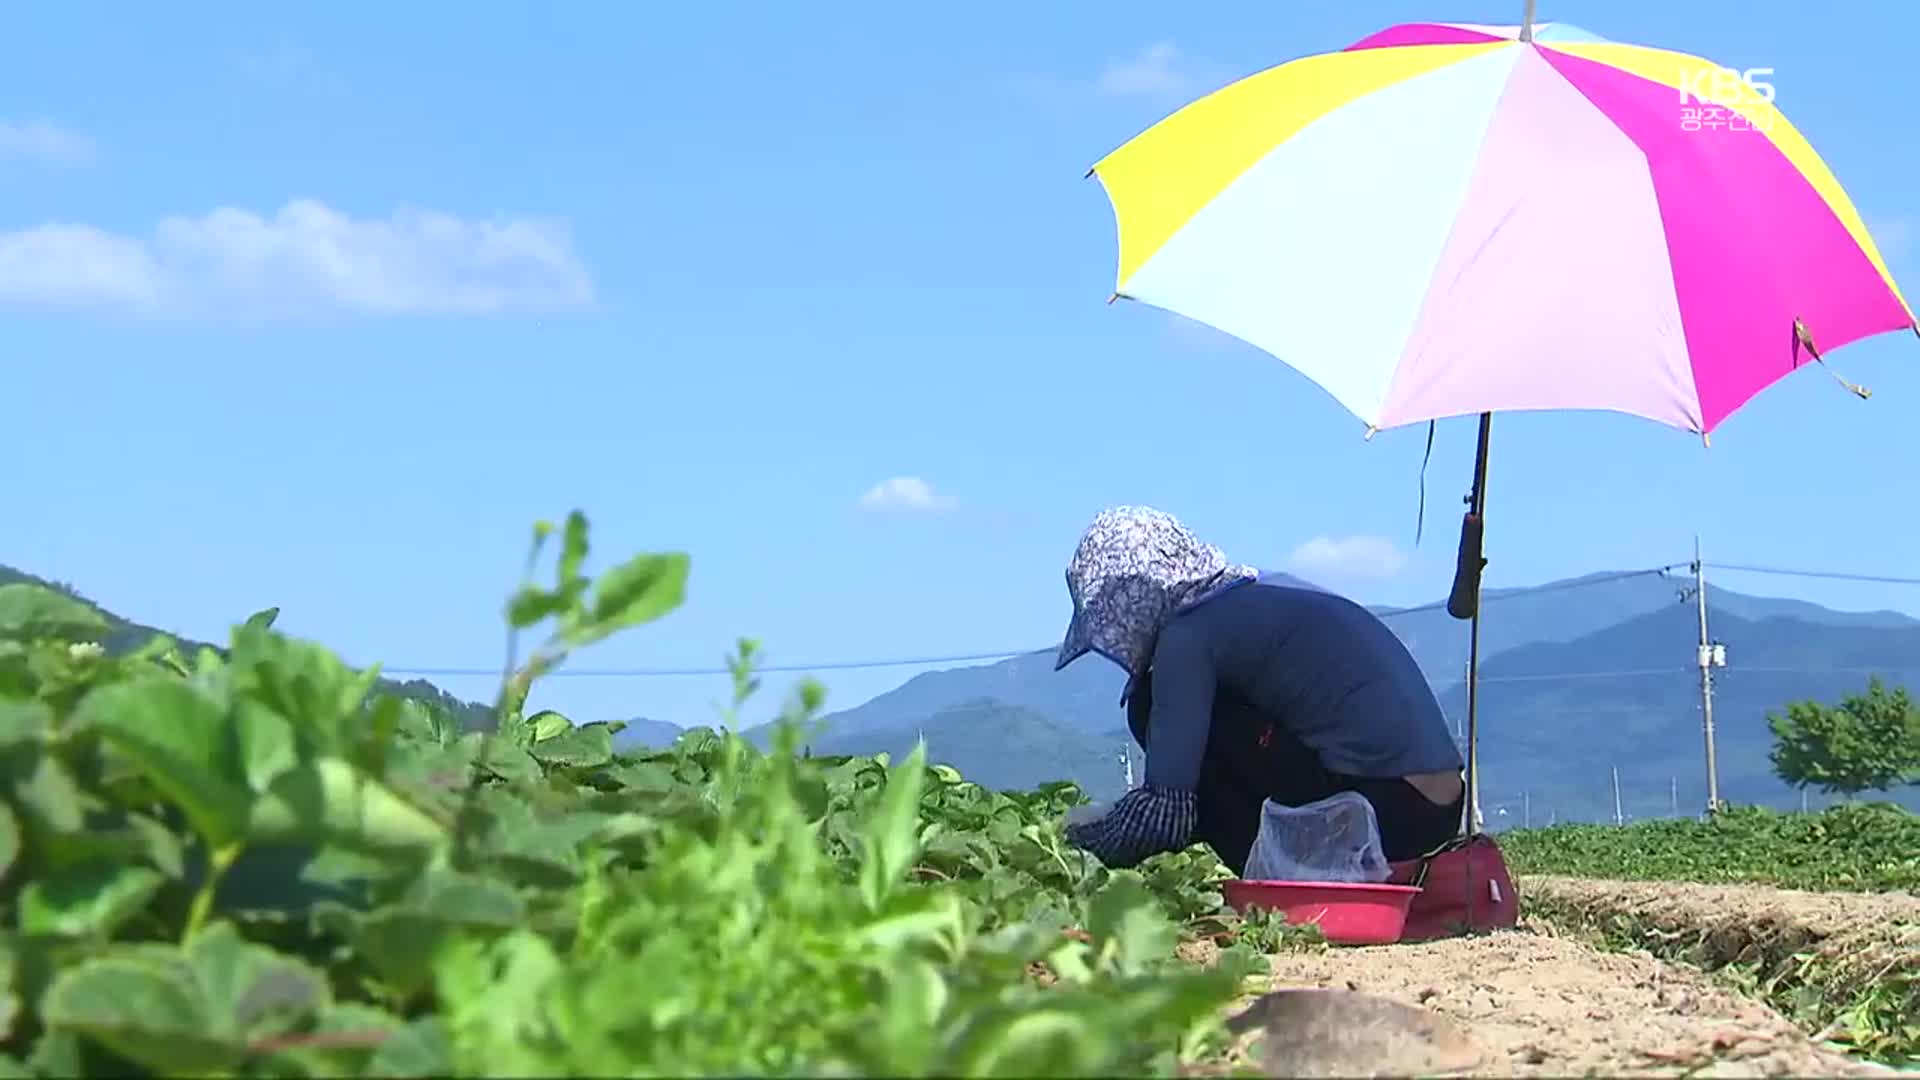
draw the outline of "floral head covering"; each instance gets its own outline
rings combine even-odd
[[[1074,612],[1056,658],[1056,671],[1088,652],[1096,652],[1118,664],[1133,678],[1146,672],[1161,628],[1177,613],[1257,575],[1253,568],[1229,563],[1220,550],[1201,541],[1173,516],[1153,508],[1124,506],[1101,511],[1087,528],[1067,568],[1066,577]]]

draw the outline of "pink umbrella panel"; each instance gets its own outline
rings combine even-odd
[[[1175,112],[1095,165],[1120,225],[1119,295],[1165,308],[1242,338],[1294,366],[1375,430],[1491,410],[1617,410],[1704,435],[1772,382],[1844,343],[1916,324],[1859,215],[1827,166],[1770,102],[1753,95],[1731,107],[1688,104],[1685,87],[1708,88],[1719,66],[1682,54],[1606,41],[1551,23],[1531,43],[1512,40],[1519,28],[1418,24],[1386,30],[1342,52],[1306,57],[1238,81]],[[1711,129],[1696,117],[1712,109],[1724,117]]]

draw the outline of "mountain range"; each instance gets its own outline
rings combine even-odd
[[[1653,574],[1597,574],[1529,589],[1490,590],[1485,597],[1478,729],[1482,808],[1491,825],[1611,819],[1614,769],[1618,769],[1622,810],[1630,819],[1693,813],[1706,801],[1696,605],[1682,592],[1692,581]],[[984,665],[924,673],[858,706],[825,717],[816,753],[903,753],[922,735],[932,756],[993,787],[1024,787],[1029,775],[1074,779],[1099,800],[1124,791],[1126,754],[1138,779],[1144,769],[1117,702],[1125,680],[1116,666],[1091,655],[1056,673],[1050,649]],[[1734,802],[1792,807],[1801,796],[1771,775],[1766,715],[1800,699],[1834,702],[1865,687],[1874,674],[1893,684],[1920,684],[1920,620],[1894,612],[1842,612],[1801,601],[1708,588],[1710,634],[1726,646],[1727,666],[1715,671],[1714,711],[1720,796]],[[1436,605],[1375,609],[1414,653],[1464,744],[1467,626]],[[1920,807],[1920,791],[1893,792],[1897,801]]]

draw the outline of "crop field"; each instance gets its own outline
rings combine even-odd
[[[549,540],[560,546],[548,586],[524,582],[506,604],[513,660],[503,672],[496,731],[465,731],[430,706],[374,692],[376,671],[355,671],[322,646],[279,634],[268,611],[234,628],[228,649],[186,656],[165,639],[123,656],[101,650],[98,612],[57,592],[26,585],[0,587],[0,896],[8,928],[0,961],[0,1069],[18,1075],[1142,1075],[1349,1072],[1319,1059],[1261,1056],[1228,1020],[1260,993],[1292,985],[1355,989],[1427,1008],[1457,1034],[1383,1040],[1375,1068],[1428,1072],[1688,1071],[1716,1061],[1752,1072],[1838,1074],[1905,1059],[1918,1049],[1914,822],[1877,807],[1843,807],[1808,820],[1734,814],[1705,825],[1598,831],[1564,828],[1507,838],[1530,913],[1522,930],[1418,946],[1330,949],[1310,931],[1222,913],[1219,862],[1198,849],[1114,873],[1061,841],[1060,819],[1082,796],[1067,783],[1025,793],[989,792],[938,764],[794,754],[822,699],[817,685],[794,687],[771,753],[719,729],[694,729],[667,751],[615,752],[617,728],[525,708],[532,689],[575,650],[677,607],[688,570],[684,556],[644,555],[588,579],[586,521],[575,514],[562,528],[536,528],[529,575]],[[736,709],[760,690],[754,643],[743,640],[733,659]],[[1831,891],[1787,893],[1764,881]]]

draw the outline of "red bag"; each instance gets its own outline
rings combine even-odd
[[[1411,901],[1402,941],[1417,942],[1515,926],[1518,920],[1519,898],[1503,856],[1492,837],[1482,834],[1470,837],[1460,837],[1429,856],[1390,864],[1390,883],[1419,885],[1422,889]]]

